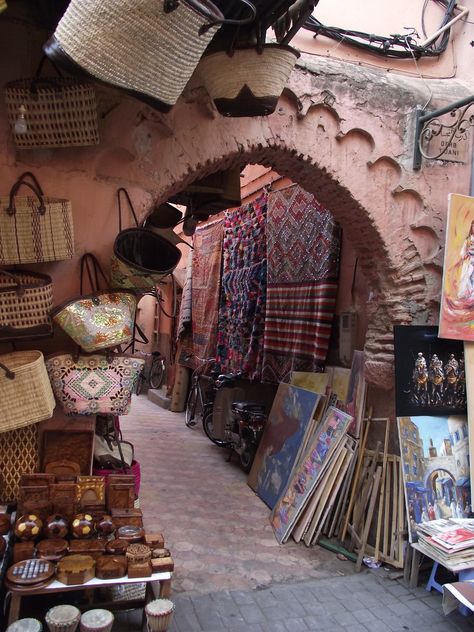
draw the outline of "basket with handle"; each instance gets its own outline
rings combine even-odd
[[[0,432],[6,432],[44,420],[51,418],[55,405],[54,397],[42,353],[36,350],[28,350],[26,351],[17,351],[0,355]]]
[[[270,43],[259,47],[240,48],[235,50],[211,52],[203,56],[196,71],[201,78],[218,111],[225,116],[236,117],[269,115],[275,111],[277,103],[300,54],[297,50],[287,45]]]
[[[70,200],[45,196],[37,178],[30,172],[24,172],[11,187],[9,195],[0,197],[0,265],[12,265],[66,260],[72,258],[74,251],[74,238],[72,208]],[[31,189],[32,195],[26,196],[17,195],[22,185]]]
[[[99,141],[97,108],[95,90],[92,84],[76,78],[64,77],[55,65],[56,76],[42,77],[43,64],[47,57],[43,56],[34,77],[12,81],[5,85],[4,96],[8,118],[12,131],[14,143],[19,148],[48,148],[97,145]],[[23,129],[19,129],[16,123],[23,119]]]
[[[202,54],[221,24],[236,24],[247,23],[255,18],[255,7],[247,0],[240,0],[251,10],[246,20],[226,20],[223,14],[211,0],[120,0],[71,0],[53,35],[43,47],[46,54],[57,63],[69,71],[88,75],[102,82],[116,86],[163,112],[168,112],[178,99],[191,76]]]
[[[51,320],[49,315],[52,308],[53,298],[53,291],[52,280],[50,276],[24,270],[8,269],[10,270],[0,270],[0,342],[47,336],[51,335],[52,331]]]

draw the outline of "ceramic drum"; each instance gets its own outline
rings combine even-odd
[[[46,613],[45,620],[50,632],[75,632],[78,626],[81,616],[80,610],[74,606],[70,605],[60,605],[52,608]]]
[[[114,620],[113,614],[109,611],[105,609],[93,609],[82,614],[80,621],[80,632],[110,632],[112,628]]]
[[[8,626],[6,632],[42,632],[43,628],[41,623],[39,620],[32,618],[24,618],[19,620],[18,620]]]
[[[171,623],[175,607],[173,602],[167,599],[155,599],[146,605],[145,610],[148,626],[148,630],[151,632],[162,632],[167,631]]]

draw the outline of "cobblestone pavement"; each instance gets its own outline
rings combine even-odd
[[[277,544],[268,521],[269,510],[247,486],[245,474],[232,462],[226,462],[225,453],[208,441],[201,429],[192,430],[185,428],[183,415],[164,411],[141,396],[135,398],[130,415],[121,419],[124,438],[133,441],[142,471],[140,498],[147,528],[162,530],[175,561],[172,596],[176,609],[170,632],[297,632],[301,630],[363,632],[405,631],[422,632],[462,632],[474,629],[474,617],[462,617],[459,613],[443,616],[440,593],[428,593],[421,587],[410,591],[401,581],[390,579],[383,569],[355,574],[353,562],[339,560],[335,555],[318,546],[309,548],[292,542],[282,546]],[[114,632],[141,629],[140,612],[118,615]]]

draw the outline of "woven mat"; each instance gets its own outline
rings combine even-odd
[[[340,229],[329,211],[323,208],[312,195],[296,185],[268,194],[267,250],[268,254],[268,279],[262,379],[271,382],[288,381],[292,371],[317,371],[323,368],[327,352],[336,302],[338,269],[340,246]]]
[[[192,341],[194,354],[200,358],[216,357],[217,328],[220,282],[223,230],[223,219],[209,225],[197,228],[194,238],[192,285]]]
[[[222,288],[220,301],[218,335],[218,361],[223,372],[236,372],[241,371],[252,380],[260,380],[263,354],[263,335],[265,319],[266,285],[267,269],[265,227],[266,223],[267,201],[265,193],[252,203],[226,213],[224,223]]]

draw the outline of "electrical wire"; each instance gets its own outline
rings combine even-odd
[[[388,58],[407,59],[418,59],[422,57],[433,57],[441,55],[447,48],[450,36],[450,28],[440,34],[438,38],[427,46],[421,46],[417,44],[418,34],[414,28],[407,29],[407,34],[392,34],[388,36],[378,35],[359,31],[324,25],[312,15],[302,27],[314,33],[314,37],[321,35],[334,40],[371,53]],[[447,24],[453,17],[456,6],[456,0],[431,0],[444,7],[445,11],[437,31]],[[422,11],[422,28],[426,39],[425,24],[425,16],[427,5],[429,0],[425,0]]]

